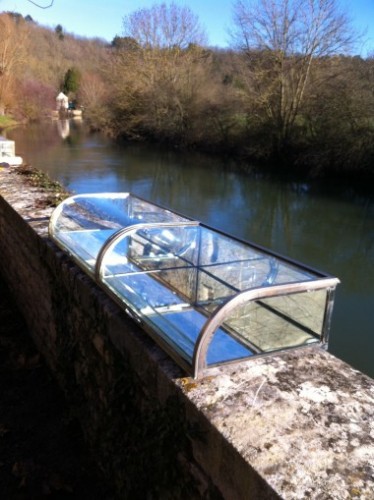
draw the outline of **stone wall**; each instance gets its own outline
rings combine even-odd
[[[115,485],[119,498],[159,498],[163,499],[224,498],[231,499],[316,498],[320,499],[371,498],[374,490],[374,382],[324,351],[310,347],[252,360],[239,366],[222,368],[209,377],[196,381],[185,376],[180,370],[103,291],[48,239],[47,227],[55,192],[34,186],[14,169],[3,169],[0,173],[0,271],[26,320],[35,342],[64,391],[71,410],[78,418],[105,478]]]

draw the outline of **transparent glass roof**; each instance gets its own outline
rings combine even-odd
[[[283,349],[316,343],[326,343],[333,300],[333,291],[338,283],[337,279],[293,262],[251,243],[241,241],[221,232],[127,193],[81,195],[68,198],[55,210],[50,223],[50,235],[58,245],[69,253],[81,267],[93,277],[183,368],[196,377],[202,375],[209,367]]]

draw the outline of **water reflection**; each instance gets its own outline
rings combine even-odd
[[[16,140],[17,150],[27,161],[40,168],[75,192],[128,191],[198,219],[242,238],[247,239],[338,276],[343,281],[338,290],[332,328],[330,350],[350,363],[373,376],[374,320],[372,312],[374,301],[374,194],[361,195],[353,190],[334,185],[278,180],[255,172],[247,174],[231,169],[227,162],[193,153],[188,154],[142,145],[119,146],[99,135],[88,135],[81,122],[71,121],[69,125],[70,134],[62,141],[57,123],[14,130],[11,138]]]
[[[68,120],[56,120],[57,128],[59,134],[62,139],[66,139],[70,134],[70,121]]]

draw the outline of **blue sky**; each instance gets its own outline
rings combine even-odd
[[[89,37],[98,37],[110,41],[117,35],[122,35],[122,20],[125,15],[143,7],[148,7],[156,3],[162,3],[162,0],[54,0],[53,6],[48,9],[40,9],[26,0],[0,0],[0,11],[14,11],[25,15],[29,14],[36,21],[40,24],[54,28],[57,24],[61,24],[67,32]],[[228,46],[229,42],[227,31],[231,21],[232,0],[174,0],[175,3],[189,6],[194,13],[198,15],[201,23],[206,28],[210,46]],[[367,29],[366,44],[358,51],[365,55],[369,52],[374,52],[374,0],[341,0],[341,4],[347,7],[356,28],[361,31]],[[35,0],[35,2],[45,6],[50,4],[50,0]]]

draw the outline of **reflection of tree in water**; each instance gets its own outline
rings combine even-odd
[[[368,260],[374,265],[374,200],[369,200],[369,198],[364,199],[364,204],[363,213],[359,225],[359,238],[357,242],[358,246]]]
[[[25,127],[17,127],[9,132],[9,137],[22,147],[24,159],[28,162],[27,157],[31,158],[36,154],[41,154],[59,144],[61,140],[54,126],[47,126],[42,129],[37,125],[30,124]]]
[[[362,285],[363,281],[367,282],[367,272],[373,272],[374,260],[374,202],[370,196],[358,196],[349,191],[337,190],[331,195],[326,189],[318,190],[313,185],[282,182],[269,182],[265,179],[245,179],[239,184],[240,188],[241,210],[237,210],[238,217],[242,218],[242,233],[243,237],[283,254],[325,270],[344,278],[346,285],[359,289]]]
[[[153,174],[150,198],[154,201],[158,201],[164,205],[193,217],[209,221],[209,217],[213,213],[218,199],[222,200],[222,204],[231,199],[234,186],[232,179],[223,162],[216,158],[210,158],[201,154],[188,152],[183,153],[163,152],[158,151],[152,164]]]
[[[84,125],[82,121],[78,119],[68,119],[69,129],[69,134],[66,138],[66,144],[72,147],[76,147],[84,141],[87,134],[84,128]]]

